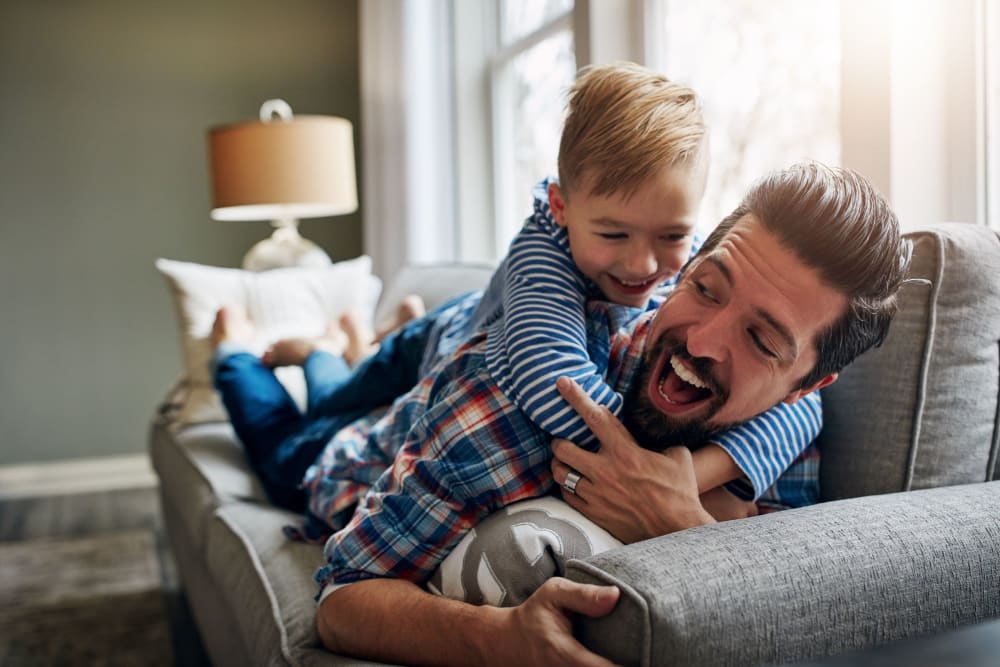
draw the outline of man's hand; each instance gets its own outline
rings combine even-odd
[[[552,578],[547,581],[519,606],[501,610],[508,613],[505,621],[506,629],[493,639],[496,652],[489,664],[504,665],[574,666],[585,667],[610,667],[614,664],[602,657],[590,652],[572,636],[572,614],[580,614],[591,617],[601,617],[611,612],[621,594],[618,588],[576,583],[563,578]]]
[[[686,447],[674,447],[658,453],[641,448],[620,421],[605,408],[594,403],[574,381],[561,377],[556,384],[560,393],[581,416],[601,443],[601,449],[596,454],[586,451],[565,440],[554,439],[552,470],[555,481],[562,486],[572,468],[581,476],[574,495],[562,487],[562,497],[566,502],[626,544],[691,527],[716,522],[700,503],[691,453]]]
[[[579,584],[560,577],[547,581],[518,607],[500,608],[487,605],[478,606],[434,595],[407,581],[394,579],[370,579],[342,587],[324,599],[317,611],[317,629],[324,647],[335,653],[363,657],[391,663],[448,667],[474,665],[505,667],[511,665],[538,666],[611,667],[611,662],[589,651],[572,636],[572,614],[600,617],[608,614],[617,603],[620,593],[616,587]]]

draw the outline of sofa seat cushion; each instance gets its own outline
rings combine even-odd
[[[195,542],[195,549],[203,550],[206,526],[219,506],[237,499],[249,500],[267,505],[266,496],[257,478],[252,472],[229,423],[221,423],[180,426],[160,421],[153,425],[151,436],[151,458],[164,494],[176,508],[187,532]]]
[[[998,400],[1000,393],[1000,297],[995,282],[1000,270],[1000,240],[994,230],[969,224],[942,223],[906,235],[915,244],[909,277],[923,279],[903,286],[899,312],[882,347],[867,352],[841,373],[840,380],[823,390],[825,426],[819,440],[823,454],[821,474],[824,499],[830,499],[986,481],[997,476]]]
[[[315,627],[317,586],[312,575],[322,563],[322,548],[316,545],[288,540],[283,534],[282,527],[297,521],[295,514],[249,502],[233,501],[220,507],[207,527],[205,556],[208,570],[235,616],[239,625],[231,630],[241,635],[241,641],[257,664],[334,665],[374,665],[371,663],[332,655],[321,648]]]

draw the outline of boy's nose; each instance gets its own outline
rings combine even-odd
[[[647,250],[633,250],[626,259],[625,266],[630,278],[637,279],[647,278],[657,272],[658,264],[655,255]]]

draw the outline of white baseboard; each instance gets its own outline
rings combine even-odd
[[[147,454],[136,454],[119,456],[0,466],[0,498],[10,498],[72,494],[142,488],[156,488],[157,481]]]

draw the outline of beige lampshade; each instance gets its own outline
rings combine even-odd
[[[329,216],[350,213],[358,209],[352,127],[348,120],[336,117],[305,115],[290,119],[239,123],[211,129],[208,137],[212,187],[212,218],[218,220],[277,220]]]

